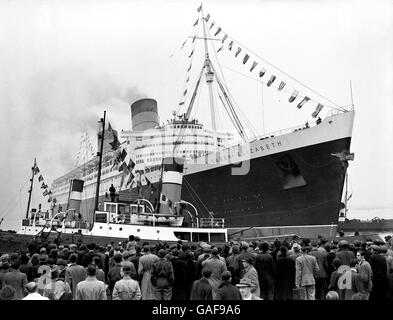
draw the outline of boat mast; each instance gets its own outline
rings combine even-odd
[[[214,77],[214,72],[212,71],[210,57],[209,59],[209,54],[207,41],[206,26],[205,19],[203,11],[203,7],[202,9],[202,19],[204,36],[205,56],[205,61],[204,66],[206,69],[206,80],[209,92],[209,97],[211,114],[212,124],[212,129],[214,133],[217,131],[216,124],[215,111],[214,98],[212,85]]]
[[[96,192],[93,217],[93,222],[94,224],[94,219],[95,213],[98,209],[99,195],[100,181],[101,175],[102,159],[103,151],[104,139],[105,127],[106,111],[104,111],[104,117],[100,119],[99,123],[102,123],[102,132],[99,138],[101,141],[100,150],[97,154],[99,157],[98,171],[97,175]]]
[[[36,167],[36,158],[34,158],[34,164],[32,168],[32,176],[30,180],[31,182],[30,188],[28,192],[29,192],[29,196],[27,208],[26,215],[26,219],[28,219],[29,210],[31,199],[32,192],[33,188],[34,175],[34,171]]]
[[[348,190],[348,174],[346,171],[345,184],[345,210],[344,208],[345,212],[345,218],[347,214],[347,208],[348,196],[347,198]]]

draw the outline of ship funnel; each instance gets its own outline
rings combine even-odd
[[[68,211],[70,209],[74,209],[75,211],[79,213],[80,211],[80,206],[82,199],[82,194],[84,182],[83,180],[74,179],[70,179],[70,186],[69,197],[67,207]]]
[[[135,102],[131,105],[131,109],[132,131],[143,131],[147,130],[152,129],[159,125],[159,119],[157,105],[157,101],[153,99],[145,98]]]
[[[160,213],[165,214],[175,214],[175,203],[180,201],[181,199],[182,178],[183,174],[184,159],[180,158],[167,157],[163,159],[162,187],[161,191],[160,202]]]

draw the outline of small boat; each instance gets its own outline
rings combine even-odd
[[[197,209],[189,202],[181,200],[181,193],[184,159],[171,157],[164,158],[162,165],[161,193],[160,202],[154,206],[149,200],[139,197],[135,203],[125,203],[113,201],[104,201],[103,204],[98,202],[102,156],[102,150],[97,154],[100,158],[97,179],[97,189],[94,214],[91,221],[83,220],[80,211],[80,206],[84,181],[76,179],[70,180],[69,200],[67,206],[67,210],[52,214],[27,209],[27,214],[17,234],[34,236],[55,234],[66,235],[78,235],[87,237],[91,241],[101,240],[126,239],[131,235],[139,236],[142,240],[176,241],[180,240],[194,242],[204,241],[209,242],[227,242],[228,238],[224,219],[215,217],[199,218]],[[105,114],[101,120],[102,126],[102,139],[104,139],[105,129]],[[35,164],[32,168],[33,172],[32,185],[33,185]]]

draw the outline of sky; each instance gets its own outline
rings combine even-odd
[[[119,131],[131,129],[130,104],[142,97],[157,99],[161,123],[170,118],[173,110],[177,111],[185,89],[190,93],[203,61],[203,44],[199,39],[193,44],[190,39],[201,25],[193,26],[198,17],[197,9],[202,1],[186,0],[161,1],[155,0],[134,1],[130,0],[63,1],[55,0],[20,1],[2,0],[0,4],[0,123],[2,130],[0,141],[0,218],[5,217],[0,229],[17,229],[26,210],[31,167],[35,158],[47,185],[74,167],[82,133],[87,132],[94,144],[98,120],[105,110],[113,127]],[[260,134],[295,126],[311,120],[312,103],[299,110],[287,101],[288,94],[263,86],[249,70],[252,60],[266,67],[268,73],[277,75],[277,81],[286,81],[288,88],[294,88],[316,101],[330,106],[351,104],[350,83],[356,112],[351,149],[356,158],[349,166],[349,218],[393,218],[393,110],[393,1],[348,0],[338,1],[283,0],[235,1],[204,0],[203,5],[205,16],[208,12],[215,22],[211,34],[219,27],[223,29],[216,39],[226,33],[243,51],[237,58],[227,49],[228,39],[221,52],[216,53],[222,42],[215,40],[216,50],[209,44],[212,61],[217,54],[230,93],[234,98],[242,120]],[[201,98],[197,99],[193,114],[209,127],[210,121],[206,87],[202,89]],[[219,130],[233,131],[224,112],[217,107]],[[35,179],[35,191],[32,198],[32,207],[47,206]],[[192,66],[188,88],[184,84],[191,61]],[[251,56],[246,66],[241,61],[246,52]],[[325,116],[330,109],[326,106],[321,115]],[[189,57],[195,43],[195,54]]]

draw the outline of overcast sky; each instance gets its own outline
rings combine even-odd
[[[73,1],[0,1],[0,102],[2,114],[0,118],[2,133],[0,140],[0,218],[7,215],[0,229],[17,228],[26,211],[28,181],[34,156],[47,184],[75,166],[75,157],[79,149],[81,136],[86,130],[94,142],[98,118],[106,111],[112,125],[118,130],[131,128],[129,104],[142,97],[157,99],[161,121],[170,118],[172,110],[177,110],[183,90],[193,45],[190,40],[180,51],[181,44],[199,28],[192,26],[197,18],[200,1],[184,0],[162,1],[127,1],[119,0]],[[251,62],[255,60],[262,66],[261,57],[299,81],[341,106],[351,104],[349,85],[351,79],[356,113],[351,151],[355,153],[355,159],[349,166],[351,200],[349,217],[372,218],[378,216],[393,219],[393,138],[393,59],[393,3],[389,1],[267,1],[231,1],[203,0],[205,14],[209,13],[215,22],[212,33],[219,27],[232,39],[244,49],[238,59],[225,48],[218,54],[228,87],[242,112],[241,117],[259,132],[270,132],[311,121],[312,103],[299,110],[287,101],[287,94],[262,86],[258,81],[239,75],[243,73],[253,78],[249,70]],[[276,73],[277,79],[324,104],[333,104],[316,95],[273,67],[265,63],[268,74]],[[192,84],[201,66],[202,43],[197,42],[190,72]],[[196,105],[194,114],[209,126],[208,107],[202,97]],[[232,131],[222,110],[219,119],[219,129]],[[47,205],[41,195],[42,189],[37,188],[32,203],[35,208],[39,202]],[[247,51],[251,58],[246,66],[240,62]],[[325,108],[322,117],[330,110]]]

